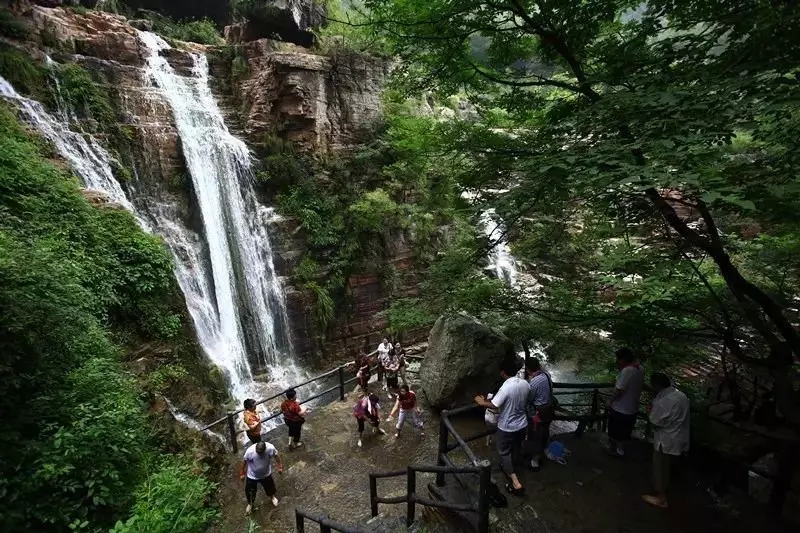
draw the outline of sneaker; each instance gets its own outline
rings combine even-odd
[[[538,460],[534,458],[535,459],[531,459],[530,463],[530,467],[534,472],[538,472],[540,469],[540,464]]]
[[[357,443],[357,447],[361,448],[362,446],[362,441],[360,438]]]
[[[395,433],[394,436],[395,439],[399,438],[399,434],[400,436],[399,432],[397,433]]]
[[[620,457],[624,457],[625,456],[625,452],[623,447],[621,446],[617,446],[616,449],[616,456]]]
[[[297,448],[298,448],[303,446],[304,444],[302,442],[298,442],[293,445]]]
[[[288,442],[288,446],[291,448],[293,445],[293,438],[291,437],[289,437]]]
[[[378,432],[382,435],[386,435],[385,429],[384,431],[382,428],[377,428]]]
[[[246,507],[245,512],[245,516],[250,515],[250,514],[252,511],[252,505],[250,504],[249,503]]]
[[[271,501],[274,507],[277,507],[279,503],[279,500],[276,498],[278,497],[273,496],[271,499]]]

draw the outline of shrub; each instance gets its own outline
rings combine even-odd
[[[55,68],[54,74],[58,79],[62,95],[71,110],[75,112],[79,118],[92,118],[98,121],[106,130],[114,126],[115,120],[115,113],[109,95],[87,70],[75,63],[66,63]]]
[[[45,71],[42,67],[33,62],[31,58],[20,51],[6,45],[0,43],[0,75],[4,78],[20,93],[28,96],[39,97],[45,93],[46,80]]]
[[[203,475],[198,475],[186,457],[172,457],[162,461],[155,471],[149,475],[136,492],[136,500],[131,517],[125,522],[117,522],[111,533],[201,533],[206,531],[210,522],[219,514],[208,505],[208,500],[215,487]]]
[[[174,486],[187,491],[183,501],[171,510],[157,498],[145,501],[140,491],[135,498],[131,490],[147,479],[145,466],[155,452],[140,391],[119,360],[121,350],[113,341],[119,331],[131,331],[148,340],[172,336],[181,326],[175,303],[177,293],[170,256],[159,238],[142,232],[129,212],[92,207],[82,195],[76,178],[45,160],[36,141],[19,124],[6,103],[0,101],[0,391],[0,450],[0,530],[29,531],[106,530],[128,514],[132,504],[155,510],[178,526],[173,531],[194,531],[214,513],[205,507],[203,495],[197,505],[194,496],[211,486],[201,477],[184,467],[168,469],[151,487],[163,486],[164,477],[177,476]],[[180,370],[164,370],[164,380],[180,377]],[[92,94],[80,92],[82,100],[93,102]],[[149,525],[141,531],[159,531]],[[186,509],[185,516],[173,510]]]
[[[16,18],[16,16],[10,11],[2,10],[4,11],[0,11],[0,35],[13,39],[24,39],[27,35],[29,30],[23,22]]]

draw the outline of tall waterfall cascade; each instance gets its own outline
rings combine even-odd
[[[302,374],[291,359],[291,346],[285,302],[280,281],[275,271],[267,227],[270,211],[256,201],[252,183],[253,179],[251,155],[245,143],[230,133],[210,88],[207,58],[200,54],[191,54],[193,65],[192,76],[179,76],[161,53],[171,47],[154,33],[139,32],[140,39],[150,53],[145,71],[146,82],[156,88],[171,109],[180,138],[196,201],[200,211],[205,248],[198,246],[180,221],[170,218],[167,211],[155,214],[155,225],[174,237],[166,239],[176,258],[176,274],[185,294],[202,345],[213,362],[225,370],[234,385],[234,394],[238,399],[255,394],[247,352],[255,352],[261,365],[266,368],[275,384],[286,386],[302,380]]]
[[[274,215],[272,210],[257,203],[252,185],[251,156],[245,144],[230,133],[210,89],[208,67],[205,55],[193,54],[194,69],[191,76],[179,76],[160,54],[170,46],[152,33],[140,32],[140,40],[150,52],[145,73],[146,81],[173,112],[202,221],[201,232],[192,231],[179,215],[177,207],[161,199],[139,197],[135,183],[128,185],[130,199],[113,174],[113,157],[89,135],[69,129],[75,116],[57,91],[58,112],[52,115],[38,102],[19,95],[7,81],[0,76],[0,96],[18,109],[21,117],[50,142],[80,178],[86,188],[103,192],[109,200],[132,212],[144,230],[161,235],[173,255],[176,278],[183,293],[204,355],[228,377],[231,395],[239,401],[249,396],[259,397],[264,389],[254,381],[248,354],[254,353],[260,367],[268,373],[272,388],[279,390],[304,380],[305,375],[293,362],[285,302],[280,281],[275,272],[267,227]]]

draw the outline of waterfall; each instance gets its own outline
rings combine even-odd
[[[273,215],[271,210],[257,203],[253,192],[250,156],[245,144],[231,135],[226,127],[208,86],[208,71],[205,56],[193,56],[195,63],[194,77],[178,77],[158,53],[168,45],[153,35],[142,33],[142,40],[152,52],[146,75],[173,110],[203,221],[202,235],[190,230],[181,218],[176,205],[157,198],[137,198],[136,205],[131,202],[112,172],[112,156],[90,136],[70,129],[74,117],[57,87],[58,116],[51,116],[39,102],[20,96],[7,81],[0,77],[0,96],[13,104],[24,120],[36,128],[69,164],[87,188],[104,192],[110,200],[131,211],[145,230],[162,236],[173,256],[176,276],[204,353],[229,379],[231,395],[238,400],[262,393],[254,382],[247,355],[250,347],[269,372],[276,390],[304,380],[304,375],[291,360],[286,309],[279,280],[275,272],[266,227]],[[248,346],[240,308],[245,308],[251,321],[255,346]]]
[[[507,285],[512,286],[516,285],[517,281],[517,272],[516,263],[504,234],[505,230],[502,222],[496,214],[494,209],[487,209],[480,214],[480,223],[485,234],[493,245],[488,255],[489,263],[488,269],[494,272],[497,277],[505,281]]]
[[[111,201],[133,212],[133,208],[121,186],[114,176],[111,165],[112,157],[92,137],[87,138],[80,132],[71,131],[67,120],[58,120],[49,114],[40,103],[21,96],[15,90],[4,78],[0,77],[0,97],[12,102],[19,111],[23,119],[35,127],[56,149],[82,179],[86,188],[104,192]]]
[[[256,352],[259,363],[269,371],[272,381],[284,386],[301,381],[302,374],[292,361],[286,308],[281,285],[275,271],[267,227],[270,211],[256,201],[252,183],[251,155],[245,143],[230,133],[210,89],[208,66],[205,55],[190,54],[194,64],[192,76],[179,76],[160,53],[171,48],[164,40],[150,32],[139,32],[140,40],[150,52],[145,70],[146,82],[155,87],[172,110],[201,216],[206,257],[202,257],[202,248],[176,218],[166,210],[156,213],[155,224],[162,229],[176,258],[178,280],[183,288],[204,347],[217,365],[225,369],[237,388],[236,395],[239,400],[252,388],[252,378],[247,351]]]

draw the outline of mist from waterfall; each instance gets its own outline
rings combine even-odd
[[[211,359],[227,373],[234,385],[234,394],[239,400],[253,392],[253,381],[247,354],[251,351],[256,352],[260,365],[267,369],[273,384],[284,387],[302,380],[302,374],[292,360],[286,308],[280,281],[275,272],[267,227],[270,211],[256,201],[252,183],[253,179],[251,155],[245,143],[230,133],[210,89],[208,65],[205,55],[191,54],[193,65],[192,76],[179,76],[161,53],[171,47],[154,33],[139,32],[140,40],[150,52],[145,70],[146,82],[152,85],[169,105],[174,116],[200,215],[205,246],[185,226],[172,209],[154,211],[154,224],[161,229],[176,258],[176,274],[183,289],[202,344]]]

